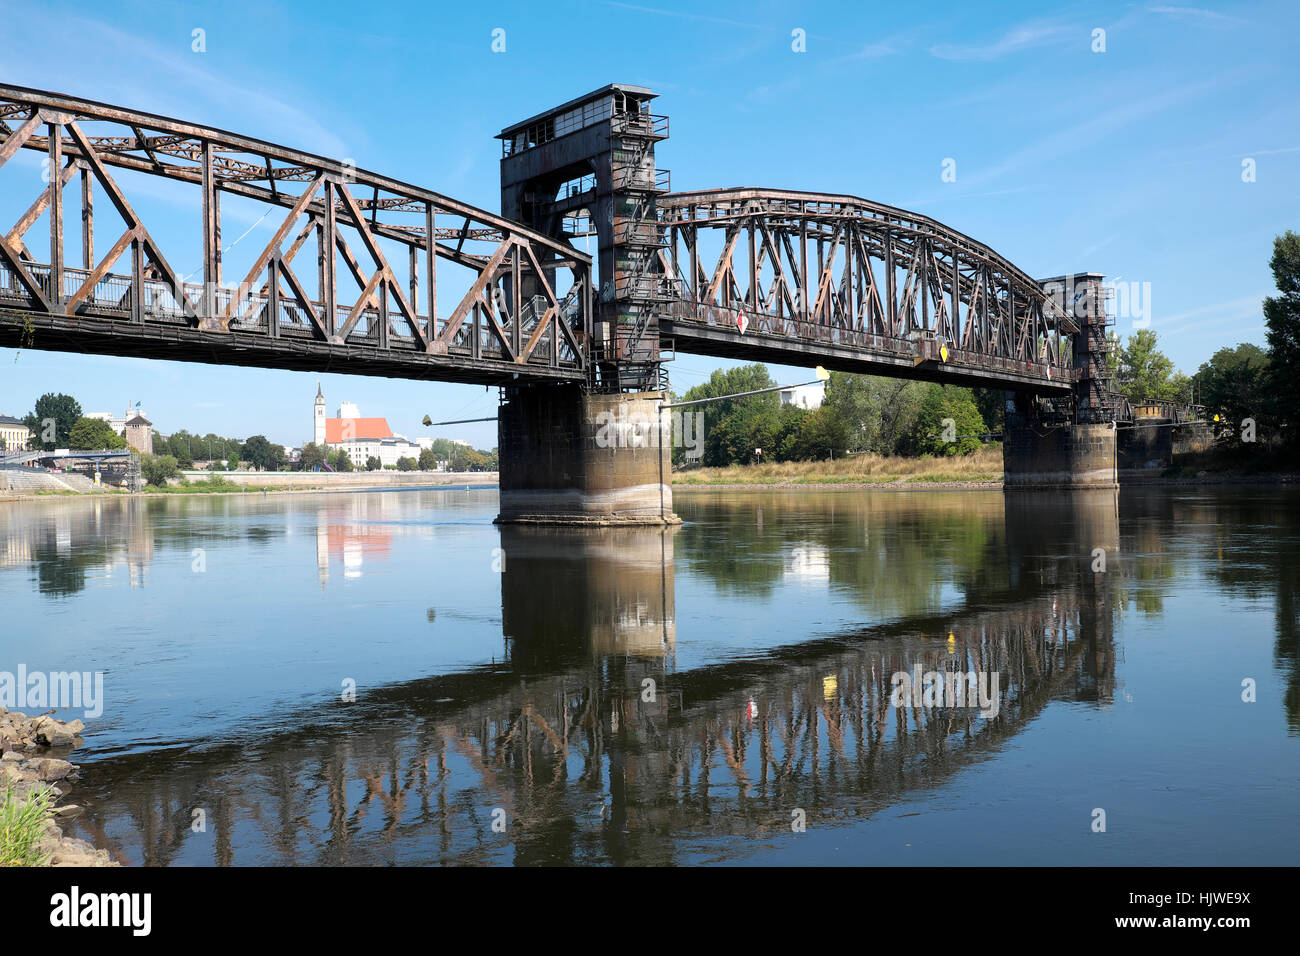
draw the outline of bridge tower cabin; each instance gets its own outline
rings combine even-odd
[[[1113,391],[1108,355],[1112,348],[1107,331],[1112,323],[1106,305],[1110,290],[1104,286],[1102,273],[1076,273],[1040,280],[1045,291],[1074,318],[1078,328],[1070,340],[1077,383],[1069,399],[1041,400],[1025,393],[1009,392],[1003,438],[1005,490],[1055,489],[1118,489],[1116,421],[1122,397]]]
[[[660,255],[667,243],[656,210],[656,199],[669,190],[668,174],[655,168],[655,145],[669,136],[667,118],[649,113],[652,90],[613,83],[501,130],[501,214],[586,251],[581,243],[596,237],[597,301],[593,327],[591,378],[583,385],[524,384],[508,386],[498,416],[501,508],[499,522],[510,523],[676,524],[671,502],[670,427],[661,406],[668,399],[661,367],[657,307],[670,291]],[[537,292],[526,278],[522,293],[526,299]]]

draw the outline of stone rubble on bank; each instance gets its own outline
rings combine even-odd
[[[32,717],[0,706],[0,797],[9,788],[19,800],[25,800],[41,789],[49,789],[57,799],[65,794],[59,784],[76,780],[79,768],[67,760],[47,755],[52,749],[67,754],[81,744],[82,721],[61,722],[47,715]],[[107,851],[97,849],[86,841],[65,836],[57,821],[71,820],[81,813],[81,807],[69,804],[53,807],[53,817],[45,822],[45,834],[40,843],[40,852],[50,855],[50,866],[117,866]]]

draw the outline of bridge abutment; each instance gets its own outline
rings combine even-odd
[[[665,525],[681,523],[672,510],[671,469],[671,431],[663,392],[601,394],[590,392],[576,385],[528,385],[510,389],[498,415],[500,510],[497,523],[591,525]]]

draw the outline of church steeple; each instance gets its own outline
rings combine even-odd
[[[319,380],[318,381],[318,392],[314,402],[313,443],[323,446],[326,440],[326,414],[325,401]]]

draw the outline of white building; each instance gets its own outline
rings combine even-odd
[[[825,389],[820,383],[811,385],[800,385],[780,390],[779,394],[782,405],[791,405],[808,410],[812,410],[820,407],[824,399]]]
[[[26,450],[31,434],[26,424],[21,420],[12,416],[0,415],[0,451],[17,451]]]
[[[147,418],[145,410],[138,405],[134,407],[128,407],[121,416],[106,412],[91,412],[86,414],[85,418],[100,420],[108,424],[111,429],[120,436],[124,435],[127,422],[137,416]]]
[[[341,402],[336,418],[326,418],[324,397],[319,385],[314,405],[314,442],[329,451],[342,450],[347,454],[354,468],[364,469],[370,456],[378,458],[384,467],[395,466],[400,458],[408,457],[418,460],[421,447],[404,436],[393,434],[385,418],[366,418],[361,416],[357,406],[350,402]]]

